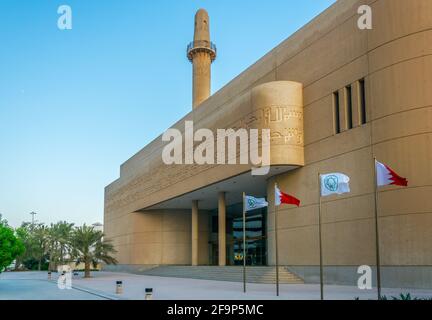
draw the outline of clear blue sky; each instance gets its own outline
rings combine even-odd
[[[268,0],[264,1],[228,0],[147,1],[141,0],[26,0],[0,0],[0,192],[0,211],[13,227],[31,219],[29,212],[37,212],[36,220],[47,223],[66,220],[79,224],[103,221],[103,205],[104,187],[119,176],[119,165],[168,128],[191,109],[191,66],[185,56],[186,45],[193,38],[193,20],[196,9],[203,7],[210,13],[211,35],[218,48],[218,58],[212,66],[212,92],[216,91],[335,1],[331,0]],[[57,27],[57,7],[63,4],[71,5],[73,13],[73,30],[60,31]]]

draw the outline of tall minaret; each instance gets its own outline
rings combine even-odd
[[[193,108],[197,107],[202,102],[210,96],[211,88],[211,64],[216,58],[216,46],[210,41],[209,24],[209,17],[207,11],[203,9],[201,9],[196,12],[195,18],[194,41],[189,44],[187,50],[187,56],[193,65]]]

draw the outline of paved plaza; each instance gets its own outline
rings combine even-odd
[[[242,283],[234,282],[161,277],[109,272],[92,272],[92,278],[84,280],[82,272],[72,278],[72,289],[58,289],[57,280],[58,275],[54,273],[51,281],[48,281],[46,272],[7,272],[0,274],[0,300],[20,300],[24,299],[39,300],[113,300],[125,299],[143,300],[145,295],[145,288],[153,288],[153,299],[180,300],[220,300],[224,299],[233,300],[255,299],[264,300],[271,299],[294,300],[305,299],[310,300],[319,299],[319,285],[311,284],[281,284],[279,298],[275,294],[275,286],[271,284],[247,284],[247,294],[243,293]],[[361,299],[376,299],[376,290],[360,290],[356,287],[328,285],[325,289],[325,299],[334,300],[351,300],[357,297]],[[432,298],[432,290],[398,289],[391,289],[385,288],[382,293],[389,297],[409,292],[412,296]],[[115,295],[115,285],[118,280],[122,281],[124,292],[120,295]]]
[[[69,290],[59,290],[55,281],[47,281],[46,272],[20,272],[18,273],[4,273],[0,274],[0,300],[103,300],[104,298],[91,293],[75,289]]]

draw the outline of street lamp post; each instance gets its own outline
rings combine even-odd
[[[30,215],[32,215],[32,226],[34,226],[34,216],[38,213],[34,212],[31,212]]]

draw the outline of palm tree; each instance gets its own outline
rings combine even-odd
[[[48,227],[42,224],[37,224],[39,225],[32,225],[30,231],[31,229],[33,239],[35,246],[34,252],[35,256],[38,261],[38,270],[40,271],[41,269],[42,261],[46,255],[48,250]]]
[[[73,225],[73,223],[68,223],[64,221],[55,224],[51,224],[48,233],[48,240],[49,266],[49,270],[53,270],[60,264],[64,264],[66,261],[66,257],[68,253],[69,246],[68,246],[71,236]]]
[[[100,231],[95,230],[95,228],[84,225],[81,227],[77,227],[73,230],[71,238],[72,255],[76,260],[76,264],[84,263],[85,269],[85,273],[84,277],[86,278],[90,277],[90,266],[96,267],[98,263],[102,261],[108,264],[116,264],[117,260],[109,254],[117,252],[108,240],[103,240],[104,234]]]

